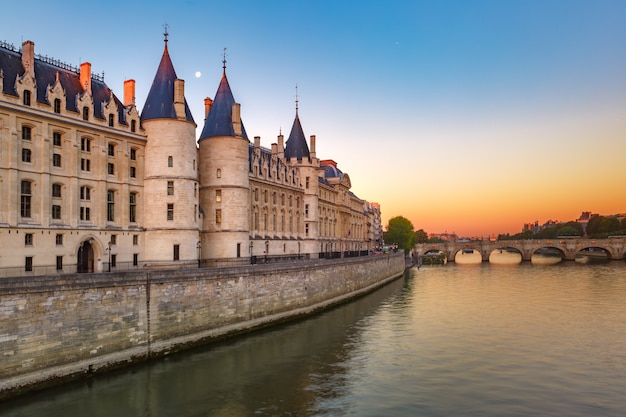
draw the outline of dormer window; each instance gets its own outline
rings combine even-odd
[[[131,132],[136,132],[136,120],[132,120],[131,123]]]
[[[29,90],[25,90],[23,96],[23,104],[29,106],[31,105],[31,93]]]
[[[108,119],[108,125],[111,127],[115,126],[114,125],[114,116],[113,114],[109,114]]]
[[[54,99],[53,105],[55,114],[56,113],[60,113],[61,111],[61,100],[57,98],[58,99]]]
[[[82,116],[83,120],[89,120],[89,108],[85,106],[82,111]]]

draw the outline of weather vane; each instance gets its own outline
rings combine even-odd
[[[226,55],[227,57],[226,52],[227,48],[225,47],[223,51],[223,68],[225,72],[226,66]]]
[[[297,82],[295,86],[296,94],[295,98],[296,110],[296,114],[298,110],[298,102],[299,104],[298,95],[298,87]]]
[[[169,25],[166,23],[164,24],[163,25],[164,31],[163,36],[164,34],[164,40],[167,44],[168,40],[168,29]]]

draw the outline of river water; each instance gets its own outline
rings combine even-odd
[[[0,405],[0,416],[118,417],[295,416],[543,416],[623,416],[626,411],[626,263],[615,261],[601,265],[581,265],[570,261],[552,266],[533,266],[528,263],[512,266],[450,264],[408,270],[405,276],[367,296],[305,320],[248,335],[134,367],[30,395]]]

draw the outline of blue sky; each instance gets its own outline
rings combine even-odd
[[[18,45],[24,40],[34,40],[36,52],[73,64],[90,61],[94,72],[105,72],[106,83],[121,97],[125,78],[137,80],[137,103],[141,110],[163,51],[163,23],[169,26],[169,49],[178,77],[186,80],[186,96],[200,133],[203,123],[203,98],[214,96],[221,75],[223,51],[227,48],[227,73],[235,98],[242,106],[242,117],[249,136],[261,136],[261,145],[269,147],[281,130],[287,136],[295,114],[296,83],[298,88],[300,118],[306,135],[316,135],[318,157],[335,160],[351,177],[354,192],[361,198],[381,203],[384,220],[400,214],[428,232],[456,232],[464,236],[519,232],[524,222],[574,219],[584,210],[607,215],[626,211],[626,25],[626,0],[551,1],[263,1],[214,2],[208,1],[153,2],[136,1],[80,2],[35,0],[28,3],[28,14],[17,1],[4,5],[0,39]]]

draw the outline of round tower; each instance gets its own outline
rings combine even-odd
[[[199,142],[200,206],[204,214],[201,232],[202,255],[204,259],[217,259],[246,257],[249,243],[249,212],[250,202],[249,179],[249,154],[250,144],[240,116],[240,106],[234,99],[226,75],[224,61],[224,71],[214,101],[207,100],[205,124]]]
[[[198,258],[199,227],[198,214],[197,150],[195,138],[196,125],[186,102],[184,94],[184,81],[177,78],[169,54],[167,44],[167,33],[165,33],[165,45],[163,55],[141,116],[142,125],[147,135],[147,143],[145,148],[143,225],[145,229],[145,263],[162,265],[167,263],[196,262]]]

